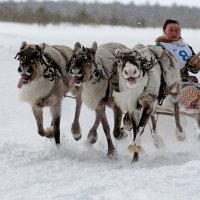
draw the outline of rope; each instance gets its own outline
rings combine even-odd
[[[64,95],[64,97],[68,97],[73,99],[77,99],[75,97],[68,95]]]

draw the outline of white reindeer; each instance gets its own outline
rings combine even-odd
[[[129,50],[131,49],[117,50],[116,53],[116,66],[118,70],[119,74],[119,84],[120,92],[114,92],[113,95],[116,102],[123,112],[129,113],[131,119],[133,130],[133,144],[129,145],[129,150],[134,152],[133,161],[137,161],[139,158],[139,152],[143,151],[141,144],[141,136],[148,121],[151,116],[153,123],[154,137],[158,146],[161,141],[160,136],[156,132],[156,125],[154,116],[153,112],[156,105],[160,99],[160,93],[168,93],[173,100],[176,123],[177,129],[176,133],[177,139],[182,140],[185,138],[185,135],[180,124],[179,119],[179,111],[178,96],[180,92],[180,72],[176,63],[172,55],[168,52],[160,47],[153,46],[149,46],[136,50],[137,49]],[[150,73],[154,73],[155,81],[157,84],[153,85],[154,90],[154,94],[157,94],[156,98],[145,99],[141,109],[138,109],[138,99],[142,94],[149,81]],[[162,77],[166,85],[165,91],[163,91],[164,87],[161,83],[163,82]]]

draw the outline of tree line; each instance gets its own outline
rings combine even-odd
[[[100,24],[119,25],[123,25],[133,27],[161,27],[166,18],[171,18],[179,20],[182,26],[186,28],[200,28],[200,9],[195,7],[178,6],[175,4],[170,7],[157,5],[150,5],[148,2],[144,5],[135,5],[133,2],[127,5],[115,2],[113,3],[107,4],[95,2],[96,3],[79,3],[75,1],[62,1],[54,2],[48,1],[42,2],[37,2],[30,0],[26,2],[12,2],[12,1],[0,3],[0,21],[4,21],[24,23],[37,23],[42,24],[55,23],[55,24],[59,23],[68,22],[76,24]]]

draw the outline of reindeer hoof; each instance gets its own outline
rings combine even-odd
[[[177,134],[176,137],[178,141],[184,141],[186,137],[184,134]]]
[[[121,128],[120,131],[114,132],[113,133],[114,137],[118,140],[123,139],[121,138],[126,138],[128,135],[124,129],[125,128]]]
[[[130,144],[128,148],[128,150],[132,153],[143,153],[144,151],[145,150],[141,147],[143,146],[136,146],[136,144]]]
[[[153,139],[154,145],[157,149],[158,147],[158,149],[163,147],[164,145],[164,143],[161,136],[157,134],[156,134]]]
[[[108,160],[109,159],[113,159],[116,160],[118,157],[117,151],[114,149],[110,149],[112,150],[108,150],[107,155]]]
[[[53,138],[54,136],[54,134],[53,127],[49,127],[51,128],[46,128],[45,131],[45,137],[49,138]]]
[[[79,135],[73,135],[73,136],[76,141],[80,140],[82,136],[80,135],[82,134],[77,134]]]
[[[79,124],[73,123],[71,129],[71,130],[73,137],[76,141],[80,140],[82,136],[81,135],[81,130]]]
[[[181,132],[177,130],[176,133],[176,137],[178,141],[184,141],[186,137],[186,134],[183,132]]]
[[[98,138],[97,131],[96,130],[92,131],[94,130],[90,131],[87,137],[87,141],[88,140],[90,144],[95,144]]]

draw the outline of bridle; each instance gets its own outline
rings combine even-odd
[[[19,51],[16,55],[14,59],[21,61],[21,66],[29,65],[31,64],[35,64],[36,61],[39,61],[44,67],[43,73],[43,77],[49,80],[49,81],[53,81],[56,78],[61,78],[62,74],[61,75],[61,71],[57,63],[47,55],[38,50],[33,48],[28,48],[30,49],[23,49]]]
[[[128,61],[129,62],[134,65],[135,65],[140,68],[144,71],[144,73],[149,70],[153,68],[159,61],[159,60],[154,57],[153,59],[152,56],[150,60],[149,61],[146,57],[139,55],[141,54],[137,51],[133,50],[127,50],[127,49],[124,51],[122,50],[118,52],[115,56],[115,57],[117,60],[116,62],[121,59],[122,60],[126,62]]]

